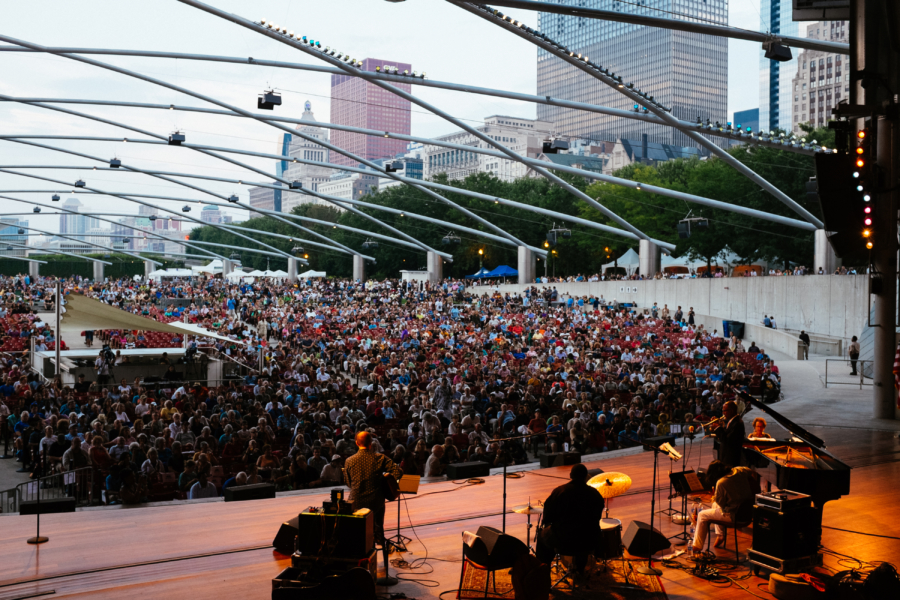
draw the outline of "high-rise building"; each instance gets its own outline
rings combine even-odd
[[[411,130],[411,102],[357,77],[346,75],[332,75],[331,86],[331,123],[410,135]],[[365,159],[391,158],[406,151],[406,142],[396,139],[335,130],[332,134],[332,144]],[[412,72],[411,64],[368,58],[363,61],[362,70],[375,72],[376,67],[396,67],[400,72],[407,71]],[[356,167],[359,163],[336,153],[330,160],[335,164]],[[411,85],[403,83],[392,84],[405,92],[411,92]]]
[[[800,124],[809,123],[818,127],[824,127],[826,122],[834,118],[831,111],[840,101],[849,98],[849,67],[848,56],[835,53],[804,49],[797,57],[798,69],[792,81],[793,108],[792,131],[797,134],[801,133]],[[848,43],[848,21],[826,21],[807,24],[807,37],[827,41]]]
[[[292,162],[280,161],[279,165],[286,164],[282,176],[289,181],[299,181],[304,189],[318,191],[319,184],[327,182],[334,171],[332,168],[300,162]],[[323,163],[330,162],[337,155],[331,155],[329,149],[313,141],[295,135],[292,136],[285,154],[298,159]],[[305,123],[297,125],[296,129],[312,139],[329,142],[329,131],[317,125],[311,103],[306,101],[301,119]],[[273,190],[273,209],[282,212],[289,212],[298,204],[317,201],[313,196],[296,192]]]
[[[473,173],[488,172],[503,180],[509,181],[525,176],[528,169],[525,165],[510,159],[426,144],[422,156],[425,179],[429,179],[440,173],[445,173],[450,180],[463,179]],[[495,142],[512,150],[523,157],[536,158],[541,154],[543,139],[550,135],[553,124],[537,120],[501,115],[494,115],[485,118],[484,125],[475,128],[480,132],[492,138]],[[488,144],[466,131],[462,130],[435,138],[438,140],[487,149]]]
[[[221,224],[222,220],[222,212],[220,211],[218,206],[210,205],[202,207],[201,214],[201,221],[205,223],[214,224]]]
[[[749,126],[751,132],[756,132],[759,130],[760,120],[760,112],[759,108],[755,108],[742,111],[735,111],[733,117],[734,127],[743,129],[745,132]]]
[[[728,46],[725,38],[615,22],[548,13],[539,13],[539,31],[572,51],[582,54],[651,95],[677,118],[692,121],[697,119],[727,122]],[[696,144],[685,135],[669,127],[619,117],[548,105],[537,105],[537,120],[553,123],[555,134],[594,140],[641,139],[647,133],[650,142],[683,146]],[[538,48],[537,57],[537,95],[548,96],[626,110],[634,110],[631,100],[594,77]],[[615,10],[621,12],[659,16],[661,11],[676,14],[671,18],[701,21],[727,25],[728,0],[645,0],[639,3],[622,3],[609,0],[579,0],[578,7]]]
[[[59,228],[59,233],[71,236],[83,236],[90,230],[99,227],[99,220],[84,214],[78,214],[66,213],[60,215]],[[62,208],[80,213],[84,206],[76,197],[70,197],[63,202]]]
[[[759,128],[768,131],[778,129],[791,132],[792,114],[792,101],[791,83],[797,71],[796,49],[791,49],[794,56],[791,60],[782,62],[765,58],[765,49],[760,49],[759,90]],[[793,21],[793,8],[791,0],[760,0],[761,31],[777,35],[799,36],[799,24]]]
[[[27,229],[23,234],[18,232],[18,228],[27,228],[29,223],[27,220],[21,220],[13,218],[0,218],[0,254],[10,256],[26,256],[26,249],[19,246],[28,244]],[[16,244],[11,251],[7,249],[11,244]]]

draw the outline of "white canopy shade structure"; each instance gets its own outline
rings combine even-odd
[[[218,274],[222,273],[223,267],[223,261],[219,259],[215,259],[206,265],[196,266],[191,267],[191,270],[195,273]]]
[[[326,272],[322,272],[311,270],[305,272],[298,275],[299,278],[322,278],[326,277]]]
[[[195,275],[194,271],[191,269],[181,269],[174,268],[170,269],[152,271],[148,276],[151,280],[158,282],[168,278],[178,278],[191,277]]]
[[[609,268],[617,266],[620,268],[624,268],[629,275],[633,274],[639,267],[640,259],[639,255],[633,248],[629,248],[623,255],[619,257],[617,261],[613,261],[603,265],[602,268],[604,272]]]
[[[261,277],[265,276],[265,272],[259,270],[255,270],[248,273],[245,273],[244,276],[251,277]]]

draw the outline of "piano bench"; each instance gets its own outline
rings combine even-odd
[[[739,551],[739,547],[737,533],[738,529],[742,529],[751,525],[751,522],[734,522],[730,520],[721,520],[711,519],[707,521],[710,527],[710,533],[707,537],[707,552],[710,552],[710,544],[712,537],[712,527],[718,526],[724,529],[724,533],[725,541],[722,548],[727,549],[727,538],[728,530],[731,529],[734,533],[734,544],[735,558],[734,563],[736,567],[741,563]]]

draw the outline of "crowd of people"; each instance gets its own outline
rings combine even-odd
[[[157,499],[209,497],[232,485],[272,481],[279,491],[341,484],[341,466],[356,453],[355,434],[368,430],[376,450],[389,454],[404,472],[431,477],[443,476],[449,463],[480,460],[493,466],[534,461],[541,452],[572,450],[586,454],[633,446],[652,436],[686,433],[698,424],[722,415],[724,402],[734,399],[724,380],[751,393],[779,384],[778,368],[762,349],[735,338],[726,339],[693,323],[692,311],[622,306],[599,297],[553,302],[553,290],[532,287],[522,294],[485,293],[450,279],[438,284],[397,281],[308,280],[297,283],[227,283],[218,278],[164,283],[64,281],[66,293],[79,293],[153,320],[188,320],[226,337],[203,346],[209,355],[245,365],[243,378],[213,386],[204,381],[130,382],[115,377],[115,368],[65,386],[59,378],[44,380],[32,370],[26,351],[2,354],[0,397],[4,443],[13,445],[23,470],[33,477],[80,469],[90,473],[91,500],[138,502]],[[33,315],[54,288],[55,280],[0,279],[6,312]],[[506,439],[533,434],[527,441]]]

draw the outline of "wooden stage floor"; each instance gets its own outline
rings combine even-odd
[[[25,540],[34,534],[34,516],[0,516],[0,600],[50,596],[100,599],[143,598],[180,598],[220,600],[224,598],[270,598],[271,579],[291,562],[273,551],[271,543],[280,523],[310,505],[321,505],[326,493],[238,503],[212,502],[141,508],[89,510],[67,515],[48,515],[42,518],[42,531],[51,541],[39,547],[27,545]],[[823,543],[826,548],[864,560],[900,563],[900,538],[897,514],[900,509],[896,485],[900,478],[900,442],[889,432],[816,427],[811,431],[825,440],[833,454],[853,467],[850,495],[826,504]],[[437,581],[436,588],[405,582],[389,590],[404,593],[408,598],[437,599],[440,592],[455,589],[460,576],[461,532],[483,525],[502,526],[502,476],[491,476],[483,485],[469,486],[445,482],[422,485],[419,496],[410,499],[402,511],[403,533],[414,538],[404,558],[409,561],[427,556],[433,573],[401,572],[401,576]],[[627,456],[610,456],[586,466],[624,472],[634,479],[630,493],[611,502],[609,516],[620,519],[625,527],[633,520],[649,521],[653,458],[650,452]],[[670,599],[724,599],[751,597],[737,586],[714,586],[679,569],[663,569],[662,582]],[[520,479],[508,479],[508,507],[541,500],[567,478],[569,466],[527,472]],[[712,457],[712,444],[708,441],[689,447],[688,467],[706,466]],[[508,513],[506,531],[525,540],[526,518]],[[769,598],[762,578],[752,577],[739,582],[764,598]],[[667,465],[662,463],[660,481],[667,484],[658,497],[657,510],[668,504]],[[669,537],[682,529],[657,515],[656,524]],[[389,505],[386,527],[396,527],[396,505]],[[739,535],[742,554],[751,544],[747,531]],[[826,556],[825,564],[841,570],[835,557]],[[847,532],[840,529],[876,534],[880,537]],[[723,559],[733,558],[732,552],[719,552]],[[771,426],[772,433],[780,437],[777,426]],[[747,573],[747,565],[734,573]]]

